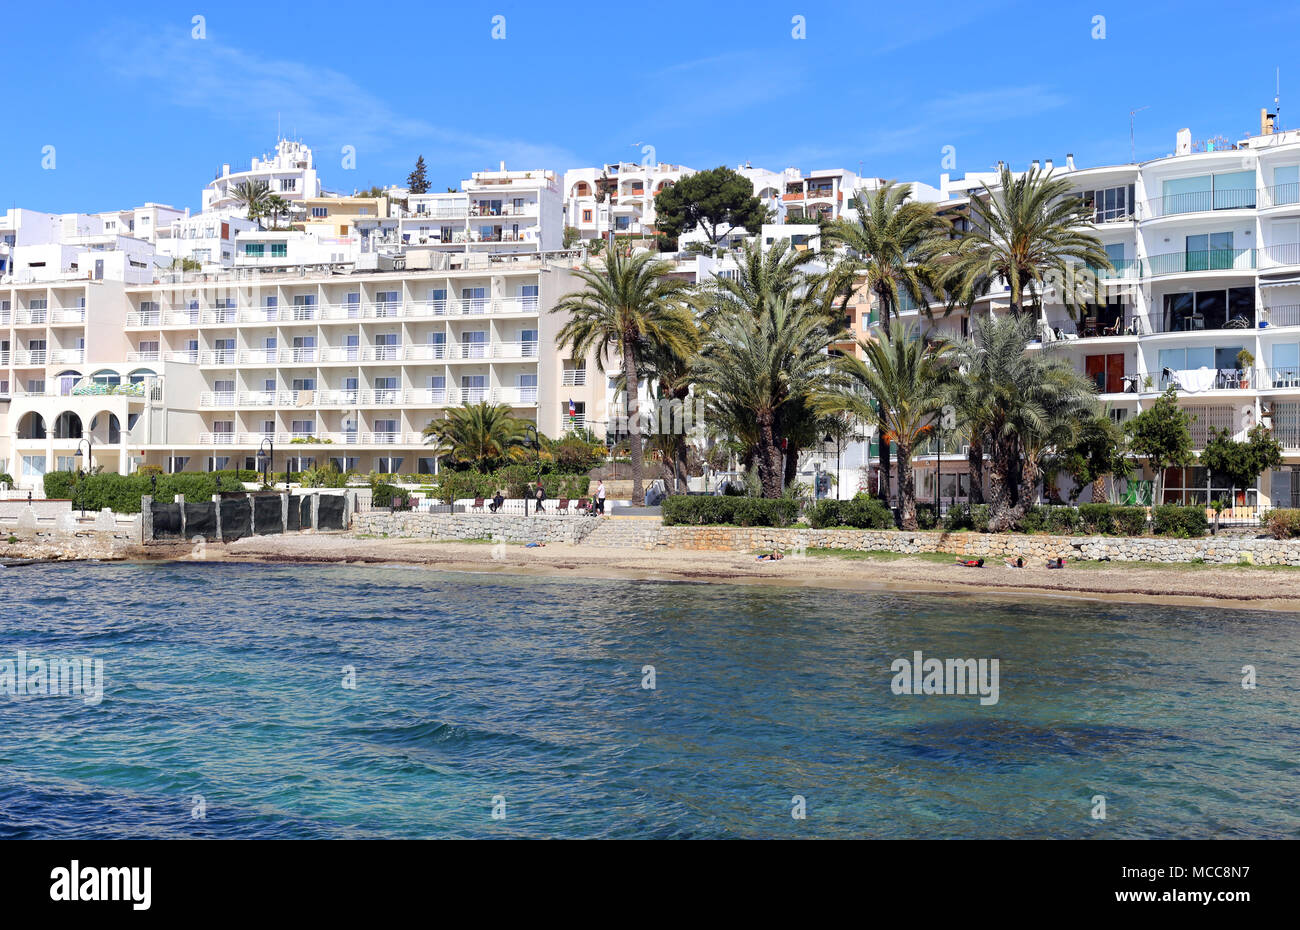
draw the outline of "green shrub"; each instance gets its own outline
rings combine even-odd
[[[848,501],[822,500],[808,511],[808,521],[813,528],[820,528],[842,526],[865,529],[895,529],[895,524],[892,512],[879,499],[860,496]]]
[[[665,525],[724,525],[755,526],[788,526],[798,518],[798,503],[792,500],[721,496],[671,495],[663,501],[663,521]]]
[[[1300,537],[1300,509],[1274,509],[1264,518],[1264,524],[1272,537],[1276,539],[1286,539]]]
[[[963,531],[988,532],[989,508],[987,504],[971,505],[967,503],[957,505],[948,512],[943,521],[945,530],[950,531]]]
[[[392,506],[394,497],[405,495],[396,487],[390,484],[380,482],[372,486],[372,507],[377,508],[386,508]]]
[[[1047,509],[1047,527],[1049,532],[1061,535],[1072,535],[1076,533],[1080,525],[1080,517],[1076,508],[1068,506],[1052,506]]]
[[[935,505],[931,503],[917,503],[917,525],[920,530],[933,530],[938,524],[938,513]]]
[[[1104,535],[1116,533],[1116,526],[1113,514],[1114,506],[1108,503],[1097,502],[1078,505],[1078,509],[1080,520],[1081,529],[1086,533],[1094,535]]]
[[[1152,530],[1157,535],[1165,535],[1183,538],[1201,538],[1209,528],[1204,506],[1195,505],[1187,506],[1170,504],[1155,507],[1152,511]]]
[[[4,484],[11,488],[15,486],[14,478],[7,473],[0,473],[0,484]]]
[[[1115,506],[1112,511],[1112,516],[1117,534],[1127,536],[1141,536],[1146,534],[1148,526],[1148,515],[1145,507],[1135,506]]]

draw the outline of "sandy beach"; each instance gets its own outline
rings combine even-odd
[[[416,565],[438,570],[538,575],[563,578],[616,578],[708,583],[759,584],[853,590],[935,591],[953,593],[983,592],[1005,596],[1073,597],[1096,600],[1233,607],[1300,612],[1300,570],[1242,566],[1154,565],[1139,563],[1080,563],[1051,571],[1041,564],[1014,570],[999,563],[973,569],[955,564],[950,556],[903,556],[891,554],[815,554],[803,559],[788,557],[776,563],[757,562],[754,554],[657,549],[651,551],[578,545],[550,545],[533,549],[511,544],[495,551],[490,544],[410,539],[364,538],[330,534],[255,537],[206,548],[207,559],[254,561]]]

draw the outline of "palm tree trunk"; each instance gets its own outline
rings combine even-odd
[[[984,504],[983,480],[984,476],[984,452],[982,440],[972,438],[968,452],[968,466],[970,487],[968,497],[968,502],[971,506]]]
[[[1105,475],[1096,478],[1091,486],[1091,500],[1095,503],[1101,503],[1107,501]]]
[[[785,456],[783,482],[783,488],[791,486],[797,478],[798,455],[799,451],[797,444],[790,440],[788,440]]]
[[[892,493],[892,483],[890,442],[886,434],[882,431],[880,443],[881,496],[887,505],[891,503]]]
[[[1013,459],[1014,452],[1011,441],[1004,439],[996,439],[992,445],[989,465],[990,481],[990,506],[989,529],[993,532],[1002,532],[1013,528],[1016,517],[1014,510],[1015,505],[1014,496]]]
[[[774,417],[771,411],[760,411],[757,419],[759,428],[757,458],[760,480],[765,498],[777,498],[781,497],[782,483],[781,450],[775,434]]]
[[[639,405],[639,383],[635,344],[631,337],[624,337],[622,351],[623,355],[628,429],[633,487],[632,496],[634,505],[644,502],[643,473],[644,468]]]
[[[910,459],[911,455],[911,448],[900,441],[898,451],[899,496],[900,504],[900,527],[905,530],[918,530],[917,510],[915,492],[915,476]]]

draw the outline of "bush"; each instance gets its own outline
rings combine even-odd
[[[386,508],[392,506],[394,497],[399,496],[403,496],[401,491],[396,487],[390,484],[380,482],[373,485],[372,490],[372,507],[377,508]]]
[[[798,503],[792,500],[747,497],[676,495],[669,495],[663,502],[663,525],[727,525],[750,526],[788,526],[798,518]]]
[[[811,526],[815,528],[842,526],[864,529],[895,529],[895,523],[892,512],[878,499],[860,496],[848,501],[823,500],[809,510],[808,519]]]
[[[1106,535],[1116,532],[1116,526],[1113,514],[1113,506],[1108,503],[1088,503],[1080,505],[1078,509],[1081,527],[1084,532],[1093,535]]]
[[[917,503],[917,525],[920,530],[933,530],[938,524],[938,514],[934,504],[926,503]]]
[[[1300,537],[1300,509],[1274,509],[1266,516],[1264,524],[1273,538],[1278,539],[1286,539]]]
[[[1119,535],[1130,536],[1141,536],[1146,534],[1148,527],[1148,515],[1145,507],[1135,506],[1117,506],[1111,511],[1116,531]]]
[[[11,475],[7,473],[0,473],[0,483],[12,488],[16,485]]]
[[[985,504],[973,505],[966,503],[957,505],[951,509],[945,517],[943,523],[946,531],[961,531],[988,532],[989,512],[989,506]]]
[[[1185,506],[1169,504],[1155,507],[1152,511],[1152,530],[1157,535],[1165,535],[1183,538],[1201,538],[1208,529],[1208,521],[1205,514],[1205,508],[1199,505]]]

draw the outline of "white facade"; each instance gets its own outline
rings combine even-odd
[[[233,191],[240,183],[263,181],[268,184],[270,194],[278,195],[296,206],[305,198],[313,198],[321,196],[321,184],[314,166],[312,150],[301,142],[279,139],[273,153],[253,158],[249,169],[231,172],[229,164],[223,165],[221,173],[205,187],[202,196],[202,209],[204,213],[234,209],[238,206]]]
[[[430,248],[442,252],[521,254],[555,251],[561,248],[563,235],[563,199],[557,174],[545,170],[507,171],[503,163],[499,171],[477,172],[462,183],[460,192],[413,194],[408,197],[406,214],[399,223],[402,244]]]

